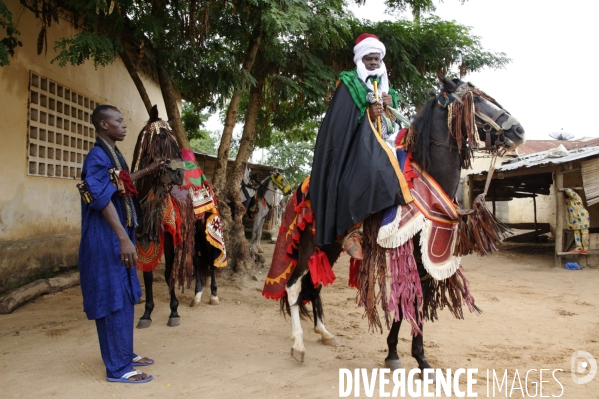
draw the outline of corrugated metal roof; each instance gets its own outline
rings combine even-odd
[[[595,146],[593,147],[589,147],[570,150],[567,156],[556,158],[551,158],[547,157],[548,151],[543,151],[532,154],[524,155],[518,157],[504,162],[503,164],[495,169],[497,172],[502,171],[514,170],[522,168],[528,168],[545,164],[560,164],[581,159],[599,156],[599,146]],[[471,175],[486,174],[487,171],[474,171],[466,175]]]
[[[592,139],[572,140],[565,141],[561,140],[528,140],[517,148],[518,155],[522,155],[531,154],[558,147],[561,143],[568,150],[591,147],[595,146],[599,146],[599,138],[590,138]],[[508,154],[514,154],[512,151]]]

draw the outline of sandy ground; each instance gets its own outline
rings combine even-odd
[[[361,311],[355,304],[355,290],[346,286],[350,258],[343,254],[335,268],[338,278],[334,285],[323,290],[326,327],[337,336],[338,347],[323,346],[310,321],[302,322],[307,355],[302,365],[289,356],[291,323],[279,314],[278,303],[262,298],[261,291],[267,268],[257,271],[258,282],[250,279],[242,290],[223,277],[219,286],[220,306],[209,306],[206,294],[200,307],[190,309],[191,289],[181,296],[181,326],[174,328],[165,326],[169,310],[167,291],[162,281],[155,289],[158,297],[151,328],[135,331],[135,348],[138,353],[156,359],[156,365],[144,369],[154,375],[154,381],[140,385],[106,383],[93,322],[85,320],[79,286],[39,298],[8,315],[0,316],[0,398],[109,398],[113,397],[202,398],[334,398],[339,396],[339,369],[374,368],[383,367],[386,354],[386,335],[369,333]],[[526,397],[534,395],[540,369],[549,369],[543,376],[543,396],[560,395],[562,390],[551,374],[554,369],[563,369],[554,374],[563,386],[563,398],[599,398],[599,376],[584,386],[572,382],[570,359],[575,350],[584,350],[599,357],[599,323],[597,289],[599,270],[588,268],[578,272],[552,268],[552,254],[534,254],[528,249],[504,251],[482,259],[474,256],[462,259],[478,305],[485,311],[480,316],[466,314],[465,320],[455,320],[444,310],[439,321],[425,325],[425,348],[430,363],[436,368],[478,368],[478,379],[474,389],[482,397],[492,396],[492,386],[486,382],[486,370],[495,370],[499,376],[508,370],[508,397]],[[404,366],[409,369],[417,365],[410,355],[410,337],[407,327],[401,330],[399,348]],[[274,245],[264,244],[266,258],[270,259]],[[495,397],[505,397],[505,385],[501,395],[496,387]],[[142,306],[137,306],[136,317],[142,314]],[[378,387],[373,397],[379,397]]]

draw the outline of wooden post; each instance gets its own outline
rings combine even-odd
[[[473,200],[473,189],[474,181],[472,177],[473,176],[466,176],[464,180],[463,193],[463,203],[462,205],[463,209],[471,209]]]
[[[492,189],[493,191],[493,197],[492,208],[493,216],[496,217],[496,184],[492,183],[493,187]]]
[[[559,255],[558,257],[558,253],[563,251],[563,229],[565,214],[565,200],[562,193],[563,185],[563,175],[560,171],[560,168],[557,168],[554,173],[554,181],[556,200],[556,225],[555,248],[555,267],[561,267],[561,260]]]
[[[536,185],[534,179],[533,182],[533,200],[534,220],[534,226],[536,237],[536,242],[539,242],[538,230],[537,219],[537,213],[536,194]]]

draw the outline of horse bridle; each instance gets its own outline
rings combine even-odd
[[[520,123],[516,119],[508,113],[497,104],[499,109],[492,117],[482,114],[475,105],[475,122],[478,129],[482,129],[485,133],[485,147],[473,149],[475,150],[496,152],[499,156],[503,156],[507,150],[507,145],[505,137],[505,131]],[[468,82],[464,82],[454,92],[450,94],[453,99],[463,105],[462,97],[471,90],[475,86]],[[508,119],[499,126],[497,122],[498,118],[504,114],[508,115]],[[493,145],[491,141],[491,131],[494,131],[496,136],[495,144]]]
[[[505,131],[520,123],[517,120],[503,109],[500,109],[491,117],[477,111],[475,112],[477,129],[481,129],[486,133],[485,138],[485,147],[478,150],[497,151],[499,156],[503,156],[507,150],[507,146],[505,138]],[[497,123],[497,119],[505,114],[509,117],[505,120],[500,127]],[[491,142],[491,130],[495,130],[496,139],[494,147]]]

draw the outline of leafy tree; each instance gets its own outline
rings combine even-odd
[[[192,150],[212,155],[216,155],[217,151],[217,145],[218,131],[210,134],[205,137],[190,139],[190,145]]]
[[[201,139],[209,137],[211,135],[207,130],[203,129],[204,123],[209,119],[209,114],[198,112],[193,104],[187,101],[183,101],[182,106],[181,119],[187,138],[191,140],[194,139]]]
[[[309,121],[297,128],[304,131],[295,133],[291,132],[283,133],[279,131],[273,132],[270,138],[271,144],[267,149],[268,154],[264,162],[269,165],[276,167],[282,170],[291,186],[295,187],[303,182],[303,180],[311,173],[311,164],[314,152],[315,140],[318,128],[316,121]],[[299,141],[293,138],[299,135],[307,136],[307,140]]]
[[[22,42],[15,37],[21,33],[16,28],[12,20],[12,14],[8,9],[4,2],[0,0],[0,29],[5,30],[7,36],[0,40],[0,66],[10,65],[9,56],[14,55],[15,48],[22,46]]]

